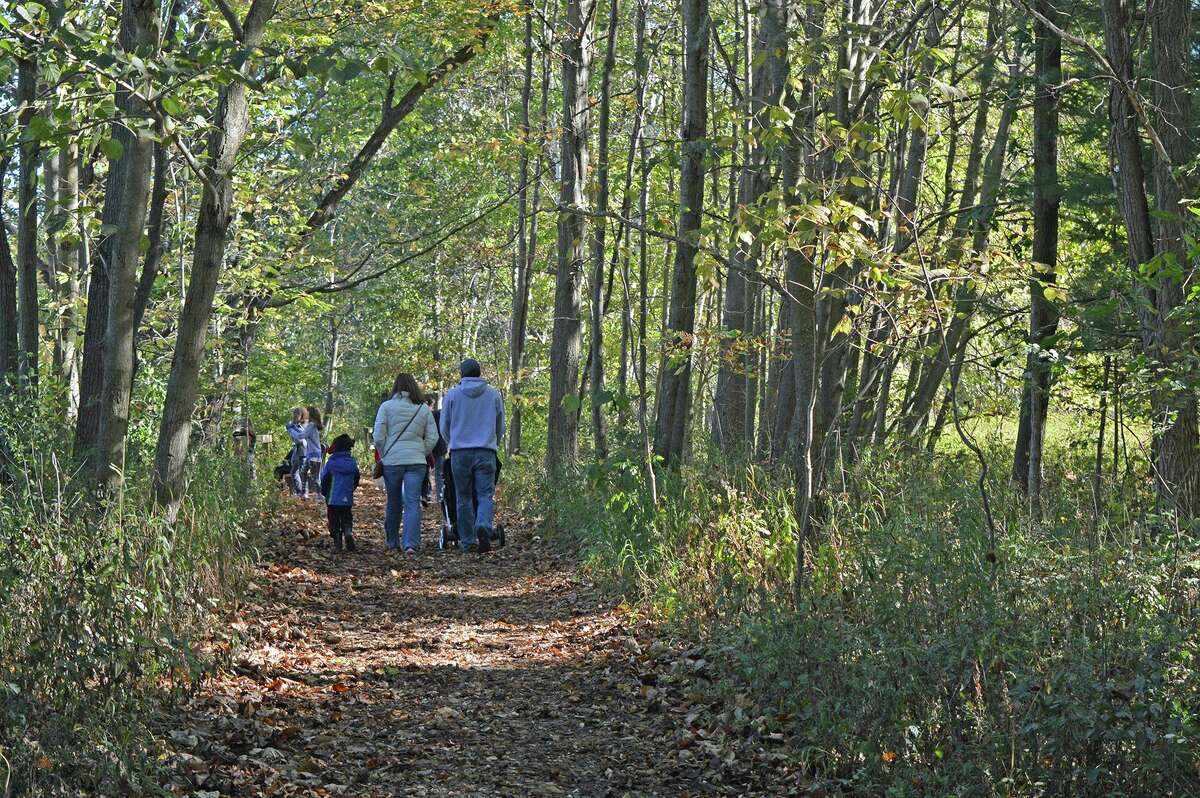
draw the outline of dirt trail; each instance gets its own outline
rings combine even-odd
[[[596,796],[796,794],[796,783],[764,786],[763,756],[782,762],[760,739],[733,744],[705,725],[711,712],[696,684],[706,676],[703,658],[639,636],[616,606],[580,577],[569,557],[536,539],[531,525],[500,512],[509,529],[509,547],[483,556],[436,551],[434,512],[425,511],[424,549],[413,564],[384,551],[381,539],[382,491],[366,484],[356,509],[358,553],[335,556],[323,531],[323,507],[289,499],[262,552],[250,595],[231,626],[248,641],[238,650],[229,669],[220,673],[163,730],[173,776],[168,787],[174,794],[210,798],[221,796]],[[787,776],[779,767],[769,767],[771,781]]]

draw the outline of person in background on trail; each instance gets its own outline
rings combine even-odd
[[[319,475],[322,461],[322,450],[320,434],[324,429],[320,412],[315,406],[308,406],[306,410],[308,419],[303,428],[303,434],[306,446],[304,456],[305,460],[302,472],[303,495],[305,499],[320,499]]]
[[[500,393],[481,377],[481,366],[475,359],[465,359],[460,366],[461,380],[445,397],[440,418],[440,433],[448,443],[451,472],[455,485],[460,546],[467,552],[488,552],[491,547],[495,482],[498,462],[498,448],[504,436],[504,406]],[[477,505],[471,500],[474,495]]]
[[[355,441],[347,434],[336,436],[330,447],[328,457],[320,472],[320,488],[326,502],[328,525],[335,552],[354,552],[356,547],[352,532],[353,521],[352,512],[354,493],[360,482],[361,472],[352,452]]]
[[[249,418],[243,418],[233,432],[234,450],[246,463],[251,481],[256,481],[255,447],[257,435]]]
[[[412,374],[400,373],[395,380],[390,397],[379,406],[373,429],[373,441],[382,463],[387,499],[384,524],[387,550],[396,550],[402,543],[405,554],[414,556],[420,544],[421,508],[420,496],[423,479],[428,467],[426,458],[435,448],[438,438],[438,431],[431,412]],[[398,536],[403,515],[403,540]]]
[[[438,441],[428,459],[429,468],[426,473],[425,480],[422,487],[422,503],[427,506],[432,503],[434,496],[434,490],[436,486],[436,500],[440,503],[443,499],[444,494],[443,479],[443,463],[447,450],[447,443],[440,433],[440,411],[437,406],[439,397],[437,393],[428,393],[426,397],[426,403],[431,409],[435,423],[439,428],[439,434]]]
[[[290,456],[290,479],[293,495],[303,495],[302,472],[305,466],[307,441],[305,434],[305,426],[308,421],[307,409],[301,407],[295,407],[292,411],[292,420],[284,426],[293,442],[293,446]]]

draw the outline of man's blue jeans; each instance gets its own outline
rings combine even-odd
[[[399,535],[402,513],[403,519],[403,548],[419,549],[421,533],[421,509],[420,498],[422,483],[426,469],[425,463],[414,465],[385,465],[383,469],[387,498],[384,524],[387,548],[396,549],[401,543]]]
[[[486,448],[455,449],[451,454],[451,466],[457,502],[457,522],[460,546],[464,548],[477,543],[477,529],[492,530],[497,455],[494,450]]]

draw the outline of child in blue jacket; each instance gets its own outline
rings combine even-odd
[[[326,500],[328,524],[335,552],[355,551],[355,543],[352,533],[352,510],[354,493],[358,486],[361,474],[359,467],[351,452],[355,441],[348,435],[343,434],[334,439],[330,447],[328,457],[320,472],[319,480],[321,491]]]

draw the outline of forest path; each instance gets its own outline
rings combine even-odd
[[[729,742],[696,683],[707,676],[700,653],[676,650],[629,626],[627,615],[582,577],[570,557],[537,539],[531,523],[499,511],[509,530],[509,546],[482,556],[436,550],[436,507],[425,511],[423,550],[413,563],[385,551],[382,542],[383,492],[365,480],[355,512],[357,553],[335,556],[325,533],[323,505],[288,498],[266,537],[249,594],[231,625],[246,639],[227,670],[217,673],[163,730],[174,793],[202,798],[225,796],[602,796],[796,794],[775,780],[788,775],[783,767],[762,768],[764,755],[780,766],[784,758],[757,740]]]

